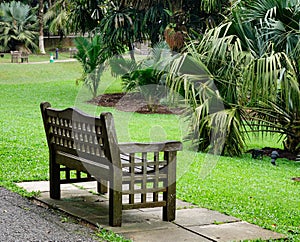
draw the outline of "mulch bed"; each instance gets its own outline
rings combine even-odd
[[[183,109],[177,108],[171,108],[165,105],[157,105],[157,106],[154,111],[150,110],[149,109],[144,97],[139,93],[114,93],[110,94],[104,94],[97,97],[87,102],[89,103],[100,106],[109,107],[114,107],[118,110],[126,112],[135,112],[145,114],[151,114],[155,113],[162,114],[181,114],[183,111]]]
[[[272,152],[273,151],[277,151],[279,155],[279,158],[285,158],[291,160],[295,160],[297,156],[297,154],[293,153],[290,152],[282,149],[277,148],[265,147],[261,149],[263,153],[264,156],[270,156]],[[253,151],[253,149],[249,150],[248,149],[247,153],[252,153]]]

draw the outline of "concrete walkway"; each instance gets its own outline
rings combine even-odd
[[[101,196],[95,195],[96,187],[96,182],[91,182],[62,185],[62,200],[54,200],[49,198],[49,183],[45,181],[39,182],[30,182],[18,183],[19,186],[29,191],[40,191],[40,194],[35,199],[57,209],[84,220],[94,225],[98,225],[106,229],[112,230],[116,233],[121,234],[126,238],[131,239],[135,242],[160,241],[166,242],[171,241],[181,242],[182,241],[195,241],[200,242],[213,241],[217,242],[226,241],[236,241],[260,239],[275,239],[284,238],[283,235],[267,230],[240,220],[234,217],[228,216],[215,211],[197,207],[191,204],[177,200],[176,220],[173,222],[163,222],[161,219],[162,213],[162,209],[158,208],[131,210],[123,211],[123,220],[122,227],[110,227],[108,224],[108,200],[106,196]]]
[[[54,60],[54,62],[52,63],[50,63],[50,60],[46,61],[33,62],[23,63],[21,64],[30,64],[28,65],[33,64],[52,64],[59,63],[72,62],[76,62],[79,60],[72,58],[68,59],[62,59]]]

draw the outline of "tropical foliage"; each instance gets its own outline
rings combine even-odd
[[[299,152],[300,148],[300,129],[299,125],[300,119],[300,57],[300,1],[281,1],[261,0],[247,6],[247,11],[244,5],[237,8],[238,13],[234,19],[241,22],[239,30],[255,29],[257,31],[251,31],[256,34],[257,41],[253,43],[253,39],[247,38],[247,34],[244,34],[248,49],[252,53],[253,58],[245,73],[244,91],[247,91],[249,100],[253,110],[253,119],[256,123],[258,130],[274,132],[280,133],[284,135],[284,147],[288,150],[294,152]]]
[[[108,58],[105,54],[105,48],[103,48],[104,44],[102,36],[97,34],[89,40],[89,39],[83,37],[79,37],[75,39],[75,44],[78,51],[75,57],[82,64],[83,70],[83,75],[80,80],[84,82],[84,85],[88,87],[94,98],[97,96],[97,91],[102,74],[105,67],[104,64],[105,60]]]
[[[70,9],[68,13],[68,22],[71,23],[71,31],[75,32],[76,33],[81,33],[83,34],[92,32],[95,28],[97,26],[98,22],[97,21],[103,16],[98,16],[94,14],[96,10],[100,13],[99,9],[97,5],[97,1],[93,0],[73,0],[71,1],[70,2]]]
[[[193,112],[189,112],[191,127],[189,138],[193,140],[197,146],[199,150],[216,154],[240,155],[244,149],[245,141],[242,131],[245,124],[243,122],[245,113],[239,103],[240,90],[237,87],[237,83],[240,73],[239,61],[246,60],[247,56],[243,52],[239,41],[233,36],[225,36],[229,28],[229,25],[223,25],[218,28],[207,31],[199,42],[192,42],[186,49],[187,54],[182,55],[173,63],[168,80],[168,84],[172,90],[177,91],[184,90],[185,97],[189,106]],[[232,54],[232,50],[237,50],[236,55]]]
[[[105,10],[107,13],[101,21],[100,24],[99,30],[103,33],[103,37],[107,43],[110,43],[110,49],[113,54],[118,54],[124,52],[127,47],[129,51],[133,51],[133,42],[135,41],[137,32],[134,28],[134,19],[135,12],[128,8],[121,8],[121,6],[115,6],[112,0],[110,4]]]
[[[114,46],[125,45],[130,52],[133,48],[133,42],[141,42],[147,39],[151,40],[152,47],[158,42],[163,40],[164,36],[170,36],[171,42],[179,42],[180,48],[173,48],[173,44],[170,45],[171,49],[178,51],[183,45],[186,36],[194,31],[203,32],[207,29],[217,25],[224,19],[224,15],[228,12],[229,1],[220,0],[216,1],[202,1],[208,4],[202,4],[198,1],[192,1],[188,0],[184,1],[142,1],[138,0],[126,1],[119,1],[115,0],[103,5],[102,12],[104,17],[100,22],[100,31],[104,34],[104,38],[112,44],[111,48],[114,50]],[[168,32],[164,33],[168,25]]]
[[[68,22],[68,1],[66,0],[57,0],[48,10],[45,14],[44,17],[44,22],[45,20],[47,27],[48,25],[48,31],[53,34],[57,34],[57,33],[63,36],[68,34],[70,32],[70,28]]]
[[[182,70],[183,57],[174,63],[169,85],[176,90],[184,88],[189,103],[193,108],[191,132],[191,137],[198,142],[198,149],[204,151],[211,150],[222,154],[239,155],[244,150],[245,137],[250,127],[253,131],[274,132],[283,134],[285,148],[294,152],[299,152],[300,133],[299,126],[300,97],[299,86],[299,48],[300,44],[299,23],[299,1],[286,1],[259,0],[261,1],[241,2],[233,7],[231,20],[211,30],[206,31],[204,35],[200,35],[198,40],[190,44],[186,50],[192,60],[202,71],[191,71],[194,65],[188,64],[189,69]],[[225,107],[220,109],[211,104],[212,98],[216,104],[220,101]]]
[[[147,58],[143,59],[137,63],[135,62],[126,62],[123,58],[123,60],[118,59],[114,60],[113,66],[116,67],[116,63],[118,63],[117,68],[113,68],[113,71],[118,74],[122,74],[121,78],[123,86],[123,88],[126,92],[131,91],[137,91],[143,95],[146,101],[150,112],[155,112],[159,104],[163,101],[168,98],[167,95],[168,93],[166,85],[166,76],[168,67],[167,63],[171,63],[172,59],[171,50],[164,41],[154,46],[150,54]],[[123,73],[117,70],[115,69],[123,70],[127,70]]]
[[[29,5],[19,2],[13,1],[11,2],[5,2],[0,4],[0,7],[2,14],[0,18],[0,47],[4,50],[10,50],[25,49],[28,50],[37,48],[37,38],[38,34],[36,30],[37,30],[37,21],[35,9],[32,9]]]
[[[46,22],[49,27],[48,30],[50,33],[57,34],[57,33],[63,36],[65,36],[70,33],[79,33],[83,35],[86,33],[91,33],[97,25],[98,21],[101,16],[97,16],[94,12],[100,13],[98,6],[97,7],[98,2],[90,0],[77,0],[73,1],[67,0],[57,0],[54,4],[50,6],[44,17]]]

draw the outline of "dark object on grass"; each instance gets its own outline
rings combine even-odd
[[[264,154],[264,151],[259,149],[253,149],[252,152],[252,158],[255,159],[260,158],[261,160]]]
[[[271,159],[271,163],[272,165],[276,165],[276,160],[279,156],[279,153],[276,151],[272,151],[271,156],[270,154]]]
[[[300,182],[300,177],[296,177],[292,178],[293,182],[294,181]]]
[[[0,57],[3,58],[4,56],[3,52],[2,54],[1,52]]]

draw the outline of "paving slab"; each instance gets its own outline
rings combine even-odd
[[[220,213],[216,211],[209,210],[204,208],[193,208],[191,209],[182,209],[177,211],[175,223],[180,225],[181,226],[185,227],[200,226],[212,224],[227,223],[237,222],[240,221],[239,219],[234,217],[225,215]]]
[[[121,234],[125,237],[129,238],[134,241],[151,242],[155,241],[172,242],[186,241],[191,242],[209,242],[213,241],[213,240],[191,232],[189,231],[184,231],[183,233],[182,229],[178,229],[166,228],[168,229],[161,230],[143,231],[137,233],[136,232],[132,233],[129,232]]]
[[[221,242],[232,241],[251,240],[260,239],[264,240],[284,238],[283,235],[264,229],[263,229],[258,226],[246,222],[240,221],[242,222],[228,223],[216,225],[197,226],[190,228],[193,231],[209,237],[215,241]]]
[[[166,222],[162,221],[162,208],[156,208],[127,210],[123,211],[122,227],[110,227],[108,215],[108,196],[96,195],[96,182],[89,182],[73,184],[65,184],[61,185],[61,200],[55,200],[50,198],[49,193],[49,181],[40,181],[38,182],[27,182],[16,184],[28,191],[41,191],[35,199],[57,209],[84,220],[94,225],[114,231],[116,233],[121,234],[126,238],[131,239],[135,242],[158,241],[162,241],[166,242],[170,241],[197,241],[201,242],[212,241],[218,242],[229,241],[238,241],[254,239],[273,239],[284,238],[283,235],[273,232],[245,222],[235,217],[225,215],[218,212],[203,208],[200,208],[192,204],[183,201],[177,200],[176,220],[173,222]]]

